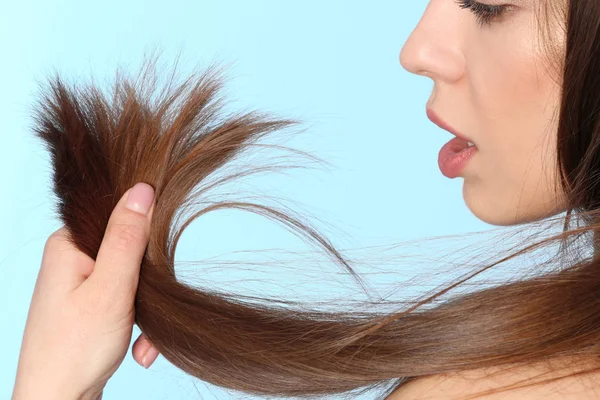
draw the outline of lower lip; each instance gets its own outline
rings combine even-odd
[[[438,160],[439,168],[443,175],[451,179],[458,177],[469,161],[477,151],[477,146],[468,147],[467,141],[457,137],[451,140],[442,147],[439,153]]]

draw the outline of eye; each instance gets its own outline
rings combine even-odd
[[[506,13],[513,6],[507,5],[500,5],[494,6],[482,4],[477,2],[473,0],[455,0],[460,7],[464,9],[470,9],[477,17],[478,24],[481,26],[486,25],[491,25],[491,23],[498,19]]]

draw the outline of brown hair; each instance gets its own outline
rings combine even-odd
[[[572,1],[564,10],[567,43],[559,61],[563,89],[557,140],[561,190],[567,197],[568,207],[562,234],[527,243],[519,249],[413,301],[411,305],[396,312],[339,311],[329,312],[283,307],[294,303],[263,298],[261,303],[248,303],[246,297],[195,288],[176,279],[174,255],[181,233],[196,217],[217,209],[235,208],[254,212],[279,221],[327,251],[362,284],[350,261],[315,229],[287,211],[246,201],[220,201],[190,212],[210,188],[265,169],[251,168],[211,181],[212,174],[267,135],[295,125],[295,120],[278,119],[254,112],[223,116],[221,99],[215,98],[223,83],[214,65],[174,86],[173,74],[156,99],[155,62],[147,62],[136,83],[118,75],[111,97],[106,96],[94,85],[70,87],[56,74],[36,107],[36,134],[48,145],[54,168],[54,189],[59,199],[58,210],[78,249],[95,259],[111,211],[124,192],[139,180],[155,187],[156,203],[150,240],[142,266],[136,302],[136,324],[166,359],[187,373],[218,386],[265,396],[311,397],[352,391],[353,395],[387,387],[387,393],[418,377],[493,366],[525,365],[568,356],[596,360],[600,354],[600,262],[596,254],[584,255],[587,244],[573,240],[592,232],[597,244],[600,158],[600,126],[596,112],[600,105],[600,53],[600,5],[596,1]],[[545,274],[453,297],[440,305],[424,307],[482,272],[518,256],[548,248],[557,242],[561,247],[555,257],[564,268]],[[569,230],[573,216],[580,216],[585,223]]]

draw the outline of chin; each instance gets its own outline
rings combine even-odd
[[[506,212],[505,207],[498,207],[497,201],[491,201],[491,198],[480,191],[475,190],[476,188],[471,181],[467,182],[465,178],[462,189],[463,200],[468,208],[473,214],[477,218],[486,223],[497,226],[511,226],[520,222],[514,218],[514,214],[511,216]]]
[[[566,210],[562,202],[556,202],[550,201],[546,203],[538,203],[525,208],[522,203],[519,207],[518,195],[512,198],[507,196],[503,197],[496,193],[483,193],[475,191],[473,186],[465,183],[462,192],[465,203],[469,209],[478,219],[489,224],[497,226],[510,226],[538,221],[555,215]]]

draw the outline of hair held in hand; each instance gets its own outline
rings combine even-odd
[[[324,395],[346,394],[352,398],[369,390],[382,389],[381,398],[410,381],[423,376],[504,365],[508,367],[570,356],[597,359],[600,353],[600,263],[595,254],[550,273],[458,295],[440,305],[432,305],[433,301],[494,265],[554,243],[560,243],[562,255],[575,253],[568,237],[598,230],[591,224],[564,232],[543,241],[530,241],[523,248],[482,267],[394,311],[318,311],[300,307],[283,307],[286,301],[251,304],[234,295],[197,288],[178,280],[175,271],[175,250],[182,233],[191,222],[210,211],[228,208],[246,210],[277,221],[330,254],[336,263],[357,277],[351,263],[324,235],[287,211],[247,201],[220,201],[194,208],[210,189],[262,170],[249,168],[215,180],[213,175],[243,151],[250,151],[263,137],[275,135],[298,122],[253,112],[225,115],[219,93],[224,82],[218,69],[209,67],[178,83],[173,75],[159,91],[155,63],[147,62],[135,80],[118,74],[109,95],[93,84],[67,85],[58,74],[49,79],[35,108],[35,134],[44,141],[52,158],[54,190],[58,198],[58,214],[70,233],[72,242],[83,252],[95,260],[111,212],[123,193],[137,182],[145,182],[155,187],[155,206],[149,243],[142,263],[135,307],[137,325],[166,359],[181,370],[210,384],[254,395],[314,398]],[[591,187],[584,179],[598,176],[599,165],[592,165],[594,157],[584,157],[584,152],[599,152],[600,146],[583,146],[566,139],[572,129],[600,144],[598,124],[582,124],[600,102],[600,87],[595,75],[580,68],[573,70],[571,79],[590,79],[582,87],[597,86],[584,100],[578,91],[566,91],[563,108],[571,119],[562,121],[559,136],[561,161],[565,168],[578,169],[577,174],[565,173],[564,188],[575,207],[583,210]],[[585,165],[571,163],[575,160],[587,160]]]

